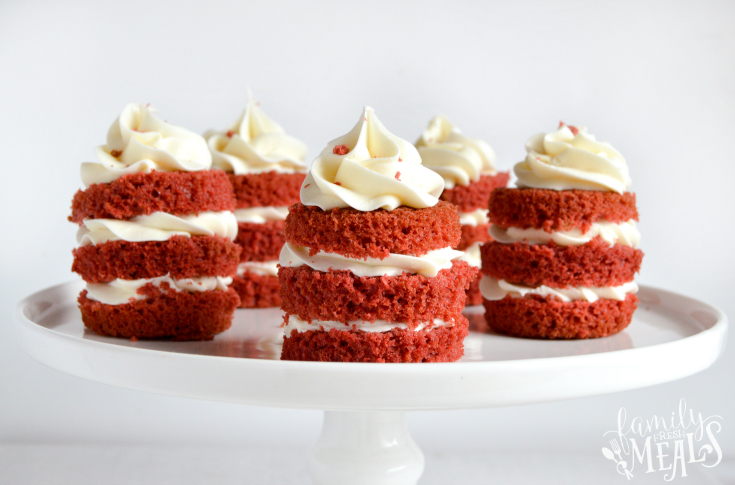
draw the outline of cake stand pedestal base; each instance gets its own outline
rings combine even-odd
[[[347,412],[325,411],[321,435],[308,457],[308,470],[315,485],[415,485],[424,470],[424,458],[422,452],[410,436],[407,426],[405,413],[401,411],[367,412]]]

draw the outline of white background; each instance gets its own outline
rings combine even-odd
[[[18,348],[12,329],[14,305],[29,293],[79,277],[70,272],[75,226],[66,221],[72,196],[80,186],[79,163],[93,158],[93,147],[104,142],[108,127],[129,101],[151,102],[169,122],[200,132],[228,127],[246,106],[246,89],[250,86],[265,112],[308,145],[311,160],[330,139],[348,132],[368,103],[390,131],[413,142],[434,114],[444,113],[468,134],[486,139],[495,149],[503,171],[524,157],[523,144],[530,134],[554,129],[559,121],[586,126],[599,138],[611,142],[627,159],[638,200],[645,256],[639,282],[694,296],[735,315],[735,190],[735,2],[632,1],[404,2],[373,1],[362,5],[333,2],[164,2],[128,0],[121,2],[0,1],[0,205],[2,209],[0,322],[0,441],[177,444],[306,447],[317,438],[321,418],[318,412],[260,409],[153,395],[113,388],[65,375],[34,362]],[[603,432],[614,427],[618,408],[625,406],[630,416],[666,415],[683,399],[698,412],[723,416],[723,430],[718,438],[726,455],[735,457],[735,352],[731,347],[711,369],[680,381],[634,391],[567,402],[503,409],[410,414],[411,434],[424,449],[445,452],[509,450],[599,452]]]

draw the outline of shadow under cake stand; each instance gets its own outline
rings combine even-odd
[[[278,309],[236,310],[232,328],[207,342],[139,341],[101,337],[85,329],[75,300],[83,287],[82,281],[55,286],[31,295],[19,303],[14,324],[21,347],[39,362],[72,375],[124,388],[178,396],[259,406],[325,410],[321,436],[308,457],[308,470],[316,485],[415,485],[424,468],[423,454],[408,433],[404,411],[481,408],[540,403],[616,392],[658,384],[689,376],[710,366],[723,351],[727,330],[727,318],[719,309],[691,298],[643,285],[638,294],[641,301],[629,328],[614,336],[597,340],[549,341],[512,338],[486,332],[482,306],[465,309],[472,330],[465,341],[465,356],[456,363],[404,364],[346,363],[280,361],[282,313]]]

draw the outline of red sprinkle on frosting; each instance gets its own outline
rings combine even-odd
[[[340,155],[345,155],[349,152],[349,148],[347,145],[343,144],[344,145],[336,145],[333,149],[333,154]]]

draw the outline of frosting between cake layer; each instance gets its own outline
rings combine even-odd
[[[489,231],[490,236],[499,243],[510,244],[524,241],[530,244],[547,244],[551,241],[561,246],[577,246],[587,243],[598,236],[611,246],[617,244],[636,248],[640,242],[641,236],[633,219],[622,223],[612,223],[605,221],[594,222],[587,231],[583,233],[578,227],[567,231],[547,232],[540,228],[527,228],[523,229],[515,227],[502,228],[494,224],[490,226]]]
[[[77,232],[77,243],[81,246],[92,244],[96,245],[111,241],[122,240],[132,242],[155,241],[165,241],[174,236],[212,236],[217,235],[232,240],[236,238],[238,227],[234,214],[230,211],[214,212],[208,211],[190,215],[178,216],[162,212],[155,212],[149,215],[137,216],[127,220],[105,219],[86,219]]]
[[[264,223],[268,221],[281,220],[285,220],[288,214],[288,206],[279,207],[271,206],[266,206],[262,207],[255,207],[235,209],[234,214],[237,222],[256,223]]]
[[[81,177],[85,187],[97,183],[108,183],[124,175],[142,172],[148,173],[153,170],[166,171],[199,171],[209,169],[213,163],[206,141],[199,135],[183,128],[168,124],[154,116],[155,110],[138,103],[133,103],[126,106],[120,115],[110,127],[107,134],[107,143],[96,148],[97,162],[84,162],[81,166]]]
[[[278,272],[278,267],[279,261],[274,261],[256,262],[251,261],[239,263],[237,270],[237,276],[243,276],[246,271],[263,276],[277,276]]]
[[[527,158],[515,165],[514,171],[518,179],[517,186],[559,190],[569,190],[573,189],[624,192],[630,187],[631,181],[627,165],[622,155],[608,143],[597,141],[594,135],[588,134],[585,127],[575,128],[562,124],[557,131],[547,134],[542,133],[532,136],[526,143]]]
[[[213,159],[213,167],[240,175],[270,171],[285,173],[306,172],[307,166],[304,161],[307,151],[306,145],[299,140],[286,134],[284,129],[263,112],[249,93],[248,104],[239,119],[225,132],[209,131],[204,135]]]
[[[474,226],[487,224],[489,222],[487,217],[489,210],[487,209],[477,209],[471,212],[460,212],[459,215],[461,225],[467,225]]]
[[[148,283],[158,287],[165,283],[171,288],[177,291],[199,292],[219,290],[226,291],[232,282],[232,277],[208,277],[173,279],[169,275],[147,279],[128,280],[118,279],[108,283],[99,284],[87,283],[87,298],[109,305],[118,305],[146,299],[146,296],[136,292]]]
[[[469,246],[464,250],[464,254],[458,259],[478,268],[480,268],[482,264],[481,253],[480,246],[481,248],[482,243],[478,241]]]
[[[467,137],[455,126],[443,116],[437,116],[432,119],[427,128],[415,144],[425,166],[435,171],[443,177],[446,189],[451,189],[458,185],[468,186],[470,182],[477,182],[481,175],[497,173],[495,169],[496,156],[492,148],[483,140]]]
[[[562,302],[581,301],[594,302],[600,299],[623,301],[629,293],[637,293],[638,285],[632,281],[616,287],[587,287],[565,288],[552,288],[544,285],[533,288],[509,283],[504,280],[498,280],[484,275],[480,282],[480,290],[484,298],[491,301],[502,299],[508,295],[514,298],[521,298],[527,295],[537,295],[543,297],[551,296],[559,298]]]
[[[440,270],[452,268],[452,261],[461,257],[464,253],[448,247],[432,251],[420,256],[414,256],[390,253],[385,259],[370,258],[360,259],[349,258],[335,253],[329,253],[321,251],[310,257],[308,248],[299,247],[286,242],[283,247],[280,254],[280,266],[285,267],[297,267],[305,264],[317,271],[327,272],[331,269],[336,270],[347,270],[359,277],[386,276],[396,276],[405,272],[430,277],[436,276]]]
[[[425,208],[435,206],[444,187],[443,177],[423,166],[417,149],[408,142],[390,133],[378,119],[372,108],[365,107],[360,120],[348,134],[332,140],[314,161],[301,188],[301,201],[304,205],[317,206],[324,210],[349,207],[362,211],[372,211],[380,208],[391,210],[403,205],[414,208]]]
[[[301,319],[294,315],[289,315],[289,321],[284,327],[284,333],[286,337],[290,336],[291,331],[294,330],[301,333],[309,330],[322,330],[327,332],[332,329],[347,331],[352,330],[357,330],[367,332],[386,332],[395,329],[407,330],[409,327],[406,323],[388,322],[377,318],[374,322],[362,321],[357,321],[345,323],[334,321],[314,320],[310,323]],[[428,330],[438,327],[452,327],[455,322],[446,322],[440,319],[434,319],[431,327],[427,329],[430,325],[429,323],[421,323],[411,330],[418,332],[426,329]]]

